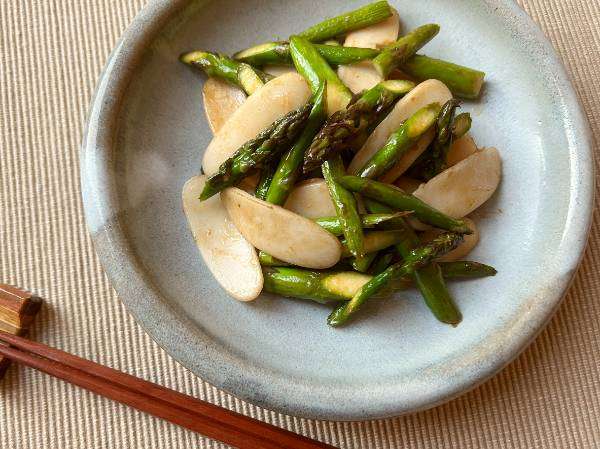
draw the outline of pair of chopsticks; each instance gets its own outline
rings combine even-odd
[[[241,449],[335,449],[331,446],[200,400],[136,377],[28,339],[0,331],[0,341],[10,346],[0,345],[0,354],[14,361],[31,367],[106,397],[125,404],[201,434],[212,439],[217,440]]]

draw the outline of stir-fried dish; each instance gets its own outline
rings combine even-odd
[[[189,224],[204,261],[222,287],[235,299],[247,302],[258,297],[262,291],[333,305],[327,321],[332,327],[348,323],[366,301],[385,298],[402,289],[417,288],[435,317],[442,322],[457,326],[462,318],[446,282],[496,275],[494,267],[464,259],[480,240],[476,222],[467,217],[493,195],[501,179],[501,158],[496,148],[478,148],[469,132],[473,123],[469,112],[460,112],[461,99],[477,100],[484,81],[484,72],[416,53],[440,32],[438,24],[425,24],[400,36],[400,15],[385,1],[379,1],[314,25],[286,41],[263,43],[231,55],[196,50],[182,55],[181,61],[208,74],[203,90],[206,116],[214,136],[203,155],[202,174],[189,180],[184,187],[183,202]]]

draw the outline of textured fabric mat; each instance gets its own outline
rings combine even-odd
[[[120,34],[142,6],[145,0],[0,0],[0,281],[28,287],[47,301],[32,333],[33,338],[145,378],[345,448],[600,448],[600,273],[600,230],[597,211],[586,256],[569,294],[553,320],[533,344],[503,372],[479,388],[447,404],[425,412],[390,420],[359,423],[314,422],[270,413],[247,404],[209,386],[177,364],[153,342],[125,311],[101,270],[85,228],[80,195],[78,157],[84,120],[98,76]],[[0,385],[0,447],[4,449],[201,448],[224,447],[204,438],[26,368],[13,366]],[[519,0],[551,40],[568,68],[597,140],[600,144],[600,6],[599,0]]]

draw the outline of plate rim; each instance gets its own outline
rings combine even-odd
[[[563,259],[570,275],[558,282],[553,293],[537,309],[527,324],[519,323],[518,338],[513,338],[508,346],[484,366],[474,378],[461,378],[448,383],[452,385],[430,395],[425,394],[415,401],[397,399],[397,405],[364,405],[355,411],[322,404],[292,403],[270,390],[276,383],[259,381],[264,371],[254,370],[220,351],[217,344],[201,334],[185,316],[164,303],[158,290],[153,288],[130,247],[119,221],[122,213],[114,207],[118,204],[116,187],[111,177],[113,138],[123,95],[129,84],[133,70],[141,59],[148,43],[153,41],[161,30],[189,4],[189,0],[151,0],[136,16],[120,39],[100,76],[88,116],[80,153],[80,169],[83,204],[87,226],[102,266],[119,297],[136,321],[153,340],[176,360],[204,381],[243,400],[266,409],[304,418],[352,421],[393,417],[430,408],[463,394],[490,379],[519,355],[545,327],[562,301],[573,279],[586,247],[592,220],[595,188],[595,180],[590,128],[569,76],[555,50],[539,28],[520,6],[512,0],[483,0],[490,6],[530,34],[529,38],[539,45],[544,57],[556,68],[555,78],[577,139],[569,162],[576,162],[582,176],[579,183],[572,184],[569,200],[569,218],[564,226],[575,228],[579,239],[574,239]],[[222,373],[229,370],[239,377],[238,381],[224,380]],[[174,320],[179,323],[181,327],[164,324]],[[153,320],[155,316],[167,317],[159,323]]]

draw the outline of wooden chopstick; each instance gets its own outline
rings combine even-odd
[[[6,357],[82,387],[101,395],[136,408],[181,426],[242,449],[334,449],[331,446],[222,408],[136,377],[28,339],[0,332],[0,340],[15,347],[0,346],[0,353]]]

